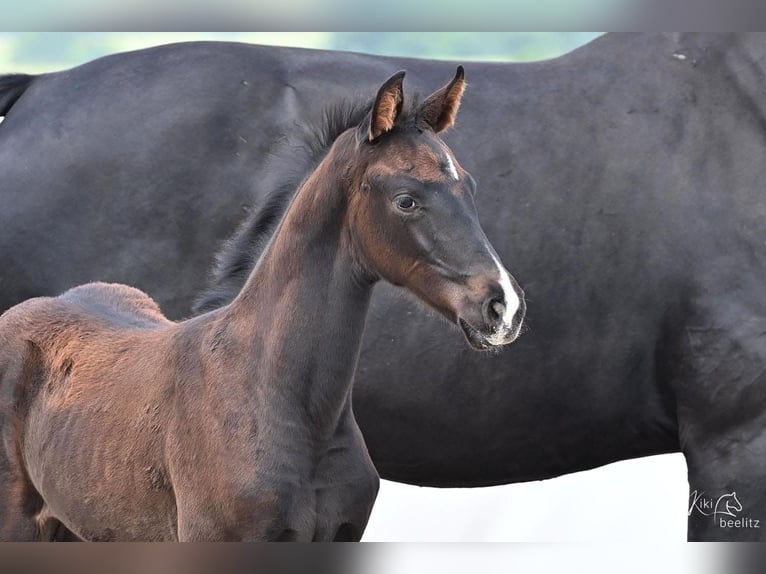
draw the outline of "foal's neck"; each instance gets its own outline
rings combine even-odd
[[[245,333],[252,353],[253,377],[256,383],[285,398],[293,411],[296,404],[317,434],[324,435],[332,432],[350,392],[373,283],[355,274],[354,258],[346,225],[348,200],[337,155],[331,152],[300,188],[272,239],[230,310],[232,320],[239,324],[238,332]]]

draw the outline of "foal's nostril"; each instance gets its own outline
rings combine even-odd
[[[489,327],[495,327],[501,323],[506,309],[505,303],[501,298],[495,297],[491,297],[484,302],[483,309],[484,319]]]
[[[491,309],[497,317],[494,317],[498,320],[503,317],[506,308],[504,304],[500,300],[496,300],[491,303]]]

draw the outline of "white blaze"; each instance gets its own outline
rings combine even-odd
[[[507,271],[494,253],[490,251],[494,262],[498,269],[500,279],[499,281],[504,293],[505,305],[505,310],[502,319],[505,326],[510,329],[514,317],[520,306],[520,300],[516,292],[513,288],[509,275]]]
[[[449,154],[446,154],[446,169],[449,175],[455,180],[459,180],[459,176],[454,164]]]

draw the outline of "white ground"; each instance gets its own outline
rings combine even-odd
[[[688,493],[685,461],[680,453],[620,462],[590,471],[573,474],[546,481],[475,489],[439,489],[415,487],[384,481],[365,536],[365,541],[507,541],[530,542],[680,542],[685,540]]]

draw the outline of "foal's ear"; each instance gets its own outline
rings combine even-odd
[[[462,66],[458,66],[455,76],[453,80],[424,100],[419,111],[419,117],[424,121],[437,133],[441,132],[453,126],[466,84],[464,77],[464,70]]]
[[[405,75],[405,71],[399,71],[387,80],[379,90],[376,97],[370,113],[368,117],[368,124],[365,136],[371,143],[379,137],[393,128],[396,120],[403,108],[403,79]]]

